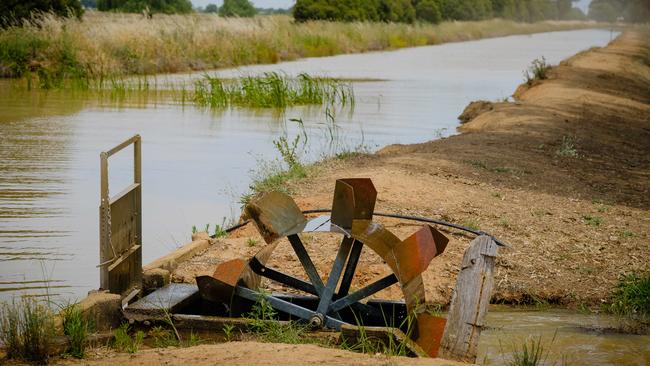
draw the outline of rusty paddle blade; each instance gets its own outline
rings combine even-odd
[[[262,236],[267,244],[269,244],[282,237],[302,232],[307,222],[301,211],[291,197],[281,192],[268,192],[255,199],[246,206],[244,211],[246,216],[253,220],[259,232]]]
[[[371,180],[367,178],[351,178],[349,179],[339,179],[336,181],[331,214],[331,222],[340,227],[346,229],[351,229],[353,220],[360,219],[371,220],[373,215],[377,192]]]

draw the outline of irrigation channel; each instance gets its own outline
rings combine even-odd
[[[332,134],[337,149],[353,149],[362,144],[372,151],[391,143],[416,143],[455,134],[460,112],[471,100],[500,100],[509,96],[523,80],[522,73],[534,59],[544,56],[551,65],[582,50],[607,44],[617,34],[603,30],[582,30],[500,38],[357,55],[347,55],[210,72],[211,76],[234,77],[271,71],[351,79],[355,97],[354,106],[334,111],[334,123],[326,117],[325,106],[287,108],[283,113],[268,109],[233,108],[211,109],[142,94],[115,102],[82,92],[19,90],[8,79],[0,82],[0,299],[7,300],[24,293],[41,295],[47,292],[68,299],[80,298],[98,285],[99,153],[137,133],[143,136],[143,247],[145,264],[189,240],[192,226],[215,225],[239,214],[238,196],[246,192],[255,171],[265,162],[280,157],[272,142],[284,135],[290,140],[303,133],[308,142],[302,154],[306,161],[314,161],[332,151]],[[510,341],[543,328],[549,342],[555,329],[561,328],[555,343],[575,353],[593,352],[588,364],[646,364],[650,362],[647,349],[648,337],[617,335],[599,336],[574,324],[579,317],[570,314],[501,312],[490,315],[488,325],[495,326],[482,339],[482,360],[498,360],[499,339],[507,347]],[[110,161],[112,195],[132,180],[131,152],[126,150]],[[159,76],[155,79],[187,84],[201,74]],[[584,316],[587,325],[604,321],[600,318]]]

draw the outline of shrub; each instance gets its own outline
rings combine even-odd
[[[188,0],[97,0],[97,8],[101,11],[118,11],[139,13],[142,12],[162,13],[166,14],[183,13],[188,13],[192,12],[192,3]]]
[[[88,341],[89,325],[83,315],[81,308],[76,304],[72,304],[62,309],[60,314],[63,319],[63,327],[64,333],[68,338],[70,343],[70,347],[68,351],[71,355],[77,358],[84,358],[85,350]]]

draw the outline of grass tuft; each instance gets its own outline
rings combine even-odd
[[[575,145],[575,139],[569,136],[563,136],[562,141],[560,146],[556,152],[556,155],[563,157],[569,157],[576,158],[579,156]]]
[[[607,308],[608,311],[614,314],[640,320],[648,320],[650,313],[650,271],[644,275],[632,274],[621,277],[620,281],[612,293],[610,300],[610,304]]]
[[[51,341],[55,334],[55,329],[53,313],[48,307],[33,298],[26,297],[17,302],[1,304],[0,313],[0,341],[4,344],[6,353],[8,358],[19,359],[39,363],[46,363],[48,358],[51,345]]]
[[[130,328],[129,323],[123,323],[119,328],[115,330],[114,335],[113,348],[120,352],[124,352],[133,353],[137,352],[143,342],[145,335],[145,333],[141,331],[136,332],[133,337],[129,334]]]
[[[64,334],[68,337],[70,344],[68,351],[69,354],[77,358],[83,358],[85,354],[85,350],[88,343],[88,336],[90,329],[90,324],[85,318],[81,309],[77,304],[72,304],[63,308],[60,313],[63,320],[63,326]]]
[[[533,60],[528,69],[524,71],[525,82],[530,85],[536,80],[544,80],[548,78],[548,72],[552,67],[547,63],[545,58],[543,57]]]

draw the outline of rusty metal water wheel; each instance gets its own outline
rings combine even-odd
[[[245,213],[255,224],[267,244],[250,260],[236,259],[218,265],[213,275],[196,277],[201,296],[208,301],[224,304],[231,316],[239,316],[246,312],[253,303],[264,297],[280,315],[307,323],[313,327],[340,330],[344,324],[375,326],[409,327],[408,335],[427,354],[434,357],[437,353],[444,328],[444,319],[425,312],[425,292],[421,274],[426,270],[432,259],[444,251],[448,238],[427,224],[402,241],[383,226],[372,221],[376,197],[376,191],[370,179],[337,179],[331,216],[320,216],[308,221],[290,196],[279,192],[266,193],[252,201],[245,209]],[[338,233],[343,236],[326,281],[322,279],[303,244],[300,233]],[[355,291],[350,290],[360,256],[365,246],[375,253],[390,267],[392,273]],[[309,281],[302,280],[265,265],[282,237],[287,238]],[[267,293],[259,291],[262,277],[305,294]],[[366,299],[395,284],[399,284],[405,301]]]

